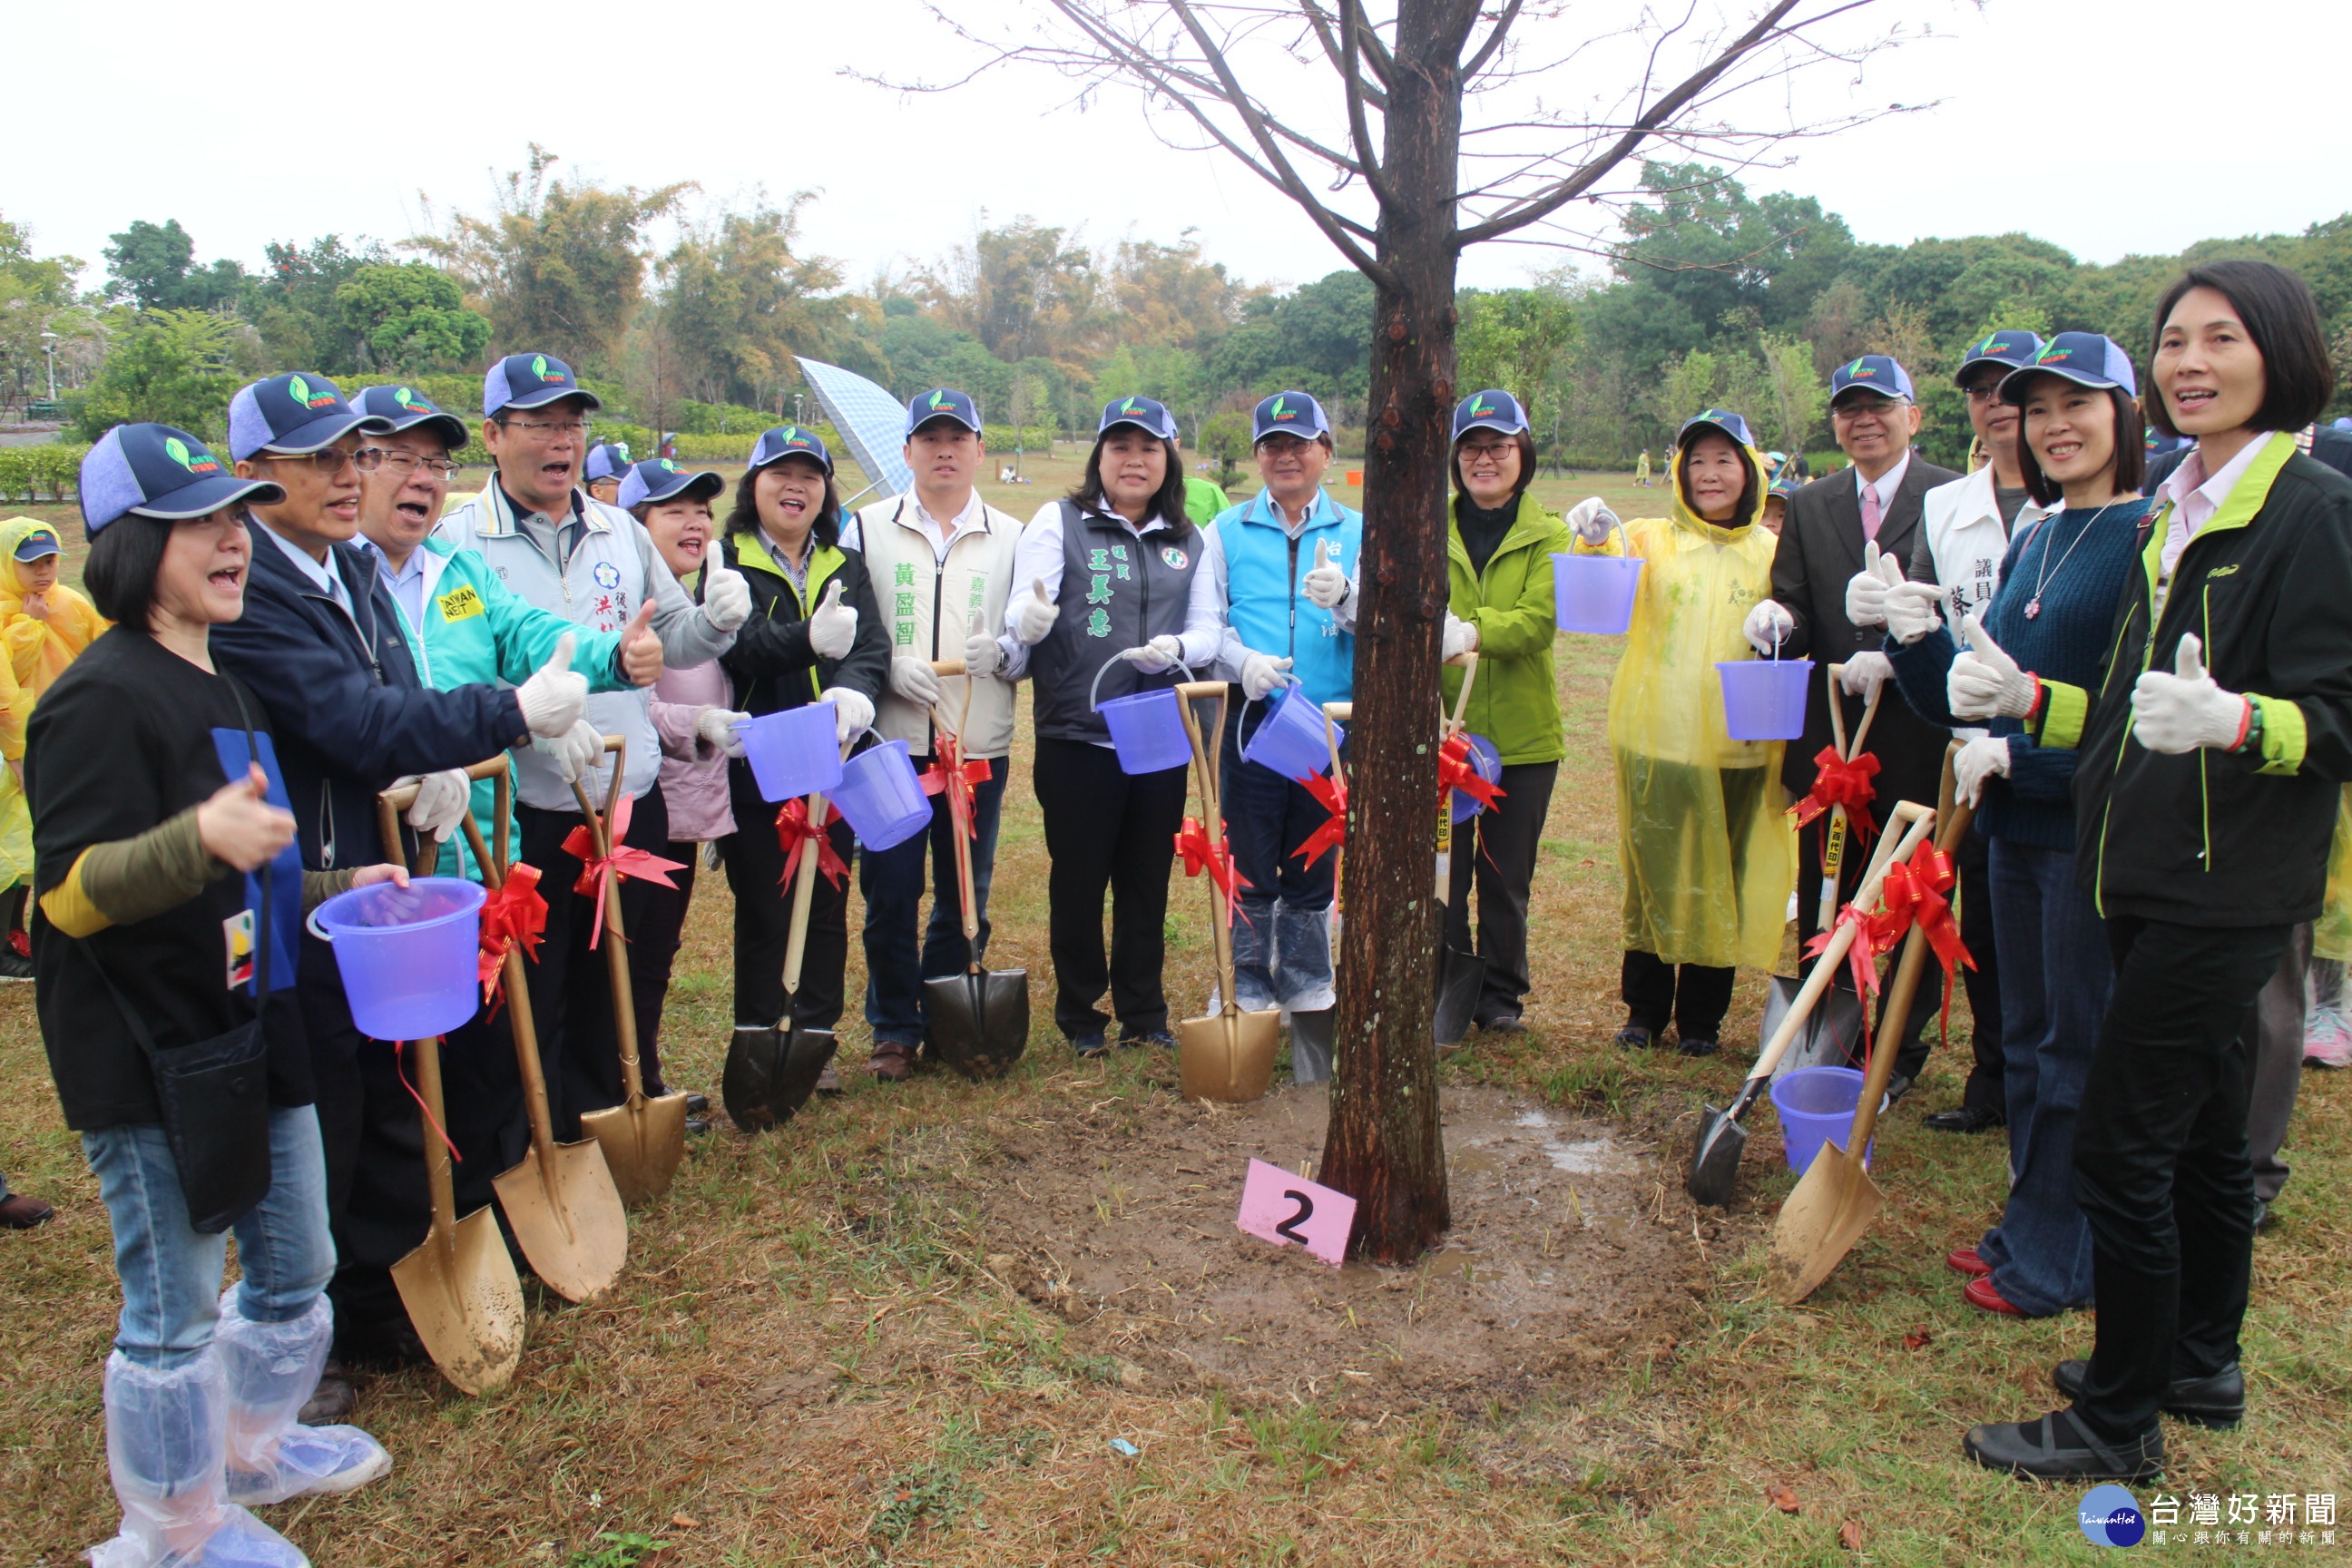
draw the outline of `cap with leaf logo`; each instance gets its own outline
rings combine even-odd
[[[713,500],[724,490],[723,476],[710,471],[698,473],[682,469],[668,458],[652,458],[634,464],[623,478],[616,503],[625,510],[674,500]]]
[[[393,426],[385,416],[360,412],[346,402],[334,383],[320,374],[295,372],[273,376],[241,388],[231,400],[228,423],[229,447],[232,458],[241,460],[266,454],[297,456],[323,449],[352,432],[389,433]]]
[[[1287,434],[1304,439],[1328,436],[1331,427],[1321,404],[1310,395],[1299,390],[1285,390],[1259,402],[1253,412],[1253,442],[1261,441],[1275,434]]]
[[[493,418],[505,413],[544,407],[565,399],[578,399],[583,411],[601,408],[601,400],[580,385],[570,366],[561,360],[542,353],[508,354],[493,365],[484,379],[483,416]]]
[[[285,491],[276,482],[236,478],[227,465],[192,433],[164,425],[144,423],[116,426],[93,445],[80,464],[78,490],[87,534],[92,537],[122,516],[135,514],[171,521],[201,518],[238,503],[270,505],[284,500]]]
[[[1479,392],[1458,404],[1454,415],[1453,437],[1457,442],[1474,429],[1486,429],[1507,435],[1528,431],[1528,424],[1524,410],[1513,395],[1500,389],[1486,389]]]
[[[755,445],[749,461],[749,468],[755,472],[789,456],[799,456],[817,461],[828,475],[834,473],[834,463],[825,442],[813,431],[796,425],[787,425],[771,428],[762,434]]]
[[[983,430],[981,415],[973,399],[962,391],[940,387],[917,397],[908,404],[908,434],[937,419],[950,419],[977,434]]]
[[[362,414],[377,416],[387,422],[391,434],[418,429],[438,439],[446,452],[454,452],[467,446],[470,434],[462,419],[438,407],[430,398],[412,387],[404,385],[375,385],[362,389],[350,399],[352,406]]]
[[[1098,426],[1098,437],[1121,425],[1134,426],[1160,439],[1177,439],[1178,429],[1174,416],[1160,402],[1139,395],[1128,396],[1105,405]]]

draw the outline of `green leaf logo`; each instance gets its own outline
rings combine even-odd
[[[782,438],[783,444],[788,446],[797,444],[802,440],[796,426],[788,426],[783,429]]]
[[[192,455],[187,445],[177,437],[168,437],[163,445],[166,454],[184,468],[193,468]]]
[[[659,460],[659,468],[667,472],[674,472],[677,471],[676,463],[669,459],[664,458]]]
[[[1130,395],[1121,405],[1121,413],[1131,413],[1135,411],[1136,398]]]
[[[1278,395],[1269,416],[1276,419],[1281,419],[1288,416],[1286,410],[1286,397]]]
[[[394,400],[404,408],[410,406],[415,398],[410,387],[403,386],[396,388]]]
[[[532,370],[534,375],[543,380],[547,377],[548,368],[548,361],[544,355],[534,356]]]
[[[299,406],[307,407],[310,397],[310,389],[304,378],[298,374],[291,377],[288,384],[288,394]]]
[[[929,401],[929,406],[934,409],[938,409],[945,404],[948,395],[943,389],[932,393]]]

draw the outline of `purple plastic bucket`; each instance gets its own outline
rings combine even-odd
[[[1331,746],[1344,743],[1345,730],[1326,718],[1318,705],[1307,697],[1302,687],[1293,683],[1270,695],[1262,719],[1242,751],[1244,760],[1297,781],[1320,775],[1329,771]],[[1327,738],[1326,725],[1329,723],[1337,733]]]
[[[1769,1093],[1782,1128],[1785,1158],[1790,1169],[1801,1175],[1808,1169],[1826,1142],[1832,1140],[1843,1145],[1851,1133],[1852,1122],[1865,1081],[1864,1073],[1847,1067],[1815,1066],[1793,1070],[1771,1084]],[[1871,1152],[1867,1147],[1863,1157],[1866,1168]]]
[[[1490,784],[1498,782],[1502,768],[1498,750],[1491,741],[1481,735],[1472,734],[1467,737],[1470,748],[1470,763],[1476,774]],[[1457,825],[1487,809],[1479,800],[1457,788],[1450,792],[1450,823]]]
[[[1643,563],[1640,558],[1556,552],[1549,556],[1554,565],[1556,624],[1559,630],[1597,635],[1622,635],[1629,628]]]
[[[826,700],[761,715],[735,726],[761,795],[772,803],[832,791],[842,776],[835,704]]]
[[[1780,660],[1748,659],[1717,663],[1723,694],[1727,737],[1742,741],[1785,741],[1798,739],[1803,732],[1808,688],[1814,663],[1809,659]]]
[[[383,882],[345,891],[318,907],[310,917],[310,929],[331,944],[353,1022],[364,1036],[382,1041],[432,1039],[470,1021],[479,1004],[478,956],[484,886],[459,878],[414,878],[406,889]]]
[[[868,749],[850,758],[840,769],[840,779],[829,795],[866,850],[887,850],[910,838],[929,826],[933,815],[930,797],[924,793],[904,740],[894,740]]]

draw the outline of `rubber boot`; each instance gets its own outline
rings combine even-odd
[[[246,1318],[240,1310],[238,1286],[223,1292],[215,1344],[227,1388],[226,1482],[228,1499],[246,1507],[271,1504],[303,1496],[349,1491],[389,1471],[391,1458],[376,1441],[354,1426],[302,1426],[298,1415],[317,1387],[332,1334],[332,1311],[325,1296],[319,1296],[302,1316],[282,1322],[259,1322]]]
[[[119,1535],[90,1552],[92,1568],[309,1568],[309,1560],[296,1546],[226,1498],[226,1464],[228,1397],[226,1375],[218,1355],[209,1348],[192,1363],[168,1371],[142,1367],[116,1352],[106,1362],[103,1392],[110,1478],[123,1514]]]
[[[1292,1072],[1295,1084],[1322,1083],[1330,1078],[1336,1006],[1310,1012],[1290,1013]]]

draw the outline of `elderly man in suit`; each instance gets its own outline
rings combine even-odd
[[[1806,485],[1790,497],[1772,572],[1773,596],[1751,611],[1745,631],[1759,651],[1845,665],[1841,693],[1850,736],[1858,723],[1864,701],[1892,674],[1880,627],[1857,628],[1847,616],[1845,599],[1849,579],[1885,553],[1900,563],[1911,560],[1927,490],[1961,477],[1916,456],[1910,446],[1921,420],[1909,375],[1894,358],[1872,353],[1840,366],[1832,375],[1830,402],[1832,433],[1853,466]],[[1866,747],[1880,762],[1873,816],[1883,822],[1898,800],[1936,804],[1948,731],[1920,719],[1896,698],[1883,703]],[[1832,743],[1826,686],[1816,683],[1809,697],[1803,737],[1787,749],[1782,781],[1797,797],[1808,795],[1815,782],[1818,754]],[[1941,1004],[1937,987],[1924,984],[1903,1029],[1890,1095],[1898,1100],[1916,1079],[1927,1055],[1924,1029]],[[1809,943],[1820,926],[1817,871],[1800,884],[1800,935]],[[1825,814],[1801,830],[1800,866],[1819,868]],[[1865,856],[1849,853],[1843,859],[1839,901],[1852,898]]]

